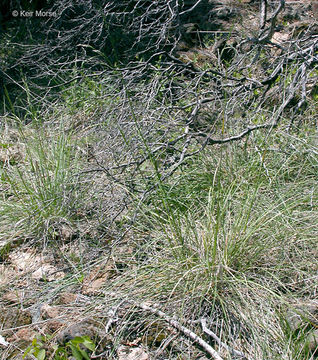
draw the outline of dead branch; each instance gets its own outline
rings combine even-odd
[[[224,348],[230,353],[232,353],[232,355],[239,357],[243,359],[247,359],[246,355],[243,353],[239,351],[234,349],[226,344],[227,343],[222,342],[220,338],[213,332],[209,329],[207,327],[207,323],[206,319],[202,318],[200,322],[201,322],[202,329],[205,333],[213,338],[219,345],[219,346]]]
[[[15,44],[22,55],[7,64],[4,73],[9,70],[5,80],[27,93],[24,83],[11,76],[21,66],[30,70],[27,82],[34,100],[40,106],[43,102],[42,92],[61,95],[88,82],[96,84],[101,90],[95,99],[98,105],[86,120],[95,126],[85,132],[97,139],[89,165],[80,174],[86,176],[99,172],[103,172],[111,184],[116,184],[144,201],[151,192],[158,188],[158,181],[165,181],[190,159],[210,146],[234,143],[265,129],[270,134],[287,116],[293,126],[293,118],[303,110],[307,100],[306,86],[309,72],[317,63],[318,37],[313,33],[293,38],[278,46],[270,42],[279,15],[284,9],[285,0],[281,0],[271,14],[268,10],[269,2],[265,0],[260,1],[259,34],[244,38],[236,31],[222,33],[222,29],[214,34],[221,34],[223,47],[234,51],[227,61],[222,56],[223,49],[218,49],[218,39],[213,37],[208,29],[208,22],[198,31],[211,36],[208,40],[214,42],[211,50],[202,42],[188,49],[188,54],[193,52],[195,58],[208,53],[208,58],[202,62],[183,58],[178,48],[184,27],[204,9],[214,15],[212,3],[204,0],[181,1],[163,0],[152,2],[145,0],[111,0],[101,7],[88,6],[84,0],[74,3],[64,0],[59,0],[52,5],[52,10],[59,9],[58,16],[40,24],[37,30],[46,43],[41,47],[19,43]],[[270,105],[267,94],[271,92],[278,95]],[[73,107],[77,105],[75,97]]]
[[[192,331],[184,326],[182,325],[176,320],[172,318],[160,310],[154,308],[147,305],[143,303],[140,304],[136,303],[138,304],[134,304],[143,310],[151,313],[157,316],[158,316],[176,329],[183,333],[184,335],[188,337],[203,348],[212,358],[218,360],[222,360],[222,358],[216,350],[214,349],[206,342],[200,337]]]
[[[268,20],[266,20],[266,16],[267,10],[266,12],[267,5],[267,1],[263,0],[261,9],[263,13],[262,15],[261,28],[265,30],[262,31],[261,35],[258,40],[259,43],[263,43],[269,41],[272,37],[275,27],[278,14],[284,9],[285,5],[285,0],[280,0],[280,2],[278,6],[274,12]],[[268,29],[264,29],[265,28],[265,23],[267,22],[271,23],[270,24]]]
[[[264,29],[266,23],[267,13],[267,0],[261,0],[260,3],[260,29]]]

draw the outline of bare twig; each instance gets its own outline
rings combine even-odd
[[[260,3],[260,29],[264,29],[266,23],[267,13],[267,0],[261,0]]]
[[[306,103],[306,86],[309,69],[317,63],[318,36],[311,33],[303,37],[289,39],[286,44],[276,45],[270,42],[278,16],[284,9],[285,0],[280,0],[274,11],[269,13],[269,0],[260,0],[260,33],[255,37],[242,38],[239,32],[229,32],[222,42],[226,49],[233,49],[233,57],[225,61],[222,57],[223,51],[212,51],[215,61],[206,60],[201,67],[199,60],[183,59],[178,48],[183,37],[184,21],[190,22],[192,14],[196,17],[198,10],[210,5],[201,0],[186,1],[160,0],[153,2],[146,0],[110,0],[101,8],[88,7],[84,0],[74,3],[64,0],[56,0],[51,10],[61,9],[56,18],[48,19],[44,27],[38,28],[46,42],[42,47],[20,43],[13,43],[20,50],[13,53],[22,54],[13,64],[4,80],[24,91],[28,91],[23,81],[17,81],[12,74],[16,74],[19,66],[29,69],[28,87],[36,90],[28,93],[37,104],[43,103],[41,90],[42,79],[48,79],[42,90],[46,92],[57,93],[58,87],[62,87],[63,98],[67,98],[69,90],[80,88],[87,82],[97,84],[96,106],[92,104],[94,115],[90,114],[82,121],[93,123],[95,127],[85,129],[86,134],[98,139],[88,165],[80,174],[103,172],[111,183],[118,184],[143,202],[158,186],[158,181],[164,182],[191,158],[210,146],[240,141],[254,133],[265,129],[269,135],[278,125],[287,113],[293,126],[293,117],[301,111]],[[277,97],[271,103],[266,95],[275,85]],[[64,27],[70,13],[73,14],[72,25]],[[202,53],[204,45],[197,52],[193,47],[194,58]],[[75,108],[81,100],[76,97],[71,105]],[[206,27],[197,31],[210,32]],[[248,43],[248,51],[241,48]],[[234,36],[239,46],[233,45]],[[272,56],[273,50],[278,52],[277,56]]]
[[[280,0],[280,2],[278,6],[272,15],[268,20],[264,20],[266,21],[270,23],[270,24],[269,28],[265,30],[265,34],[264,35],[259,37],[258,42],[263,43],[271,39],[272,36],[274,31],[278,14],[284,9],[285,4],[285,0]],[[263,10],[265,14],[263,15],[266,16],[266,5],[268,4],[265,4],[265,10]],[[261,23],[261,28],[262,30],[265,26],[266,25]],[[262,0],[264,1],[266,0]]]
[[[201,321],[202,330],[208,335],[212,337],[219,345],[219,346],[224,348],[235,356],[245,359],[247,359],[246,355],[243,353],[239,351],[234,349],[226,344],[227,343],[222,342],[220,338],[213,332],[209,329],[207,327],[207,323],[206,319],[202,318]]]
[[[192,331],[184,326],[182,325],[176,320],[172,318],[160,310],[156,309],[145,304],[141,303],[142,304],[136,304],[138,307],[145,311],[147,311],[158,316],[163,320],[165,321],[191,339],[196,343],[202,347],[212,358],[218,360],[222,360],[222,358],[216,350],[214,349],[206,342],[200,337]]]
[[[112,325],[118,321],[118,317],[116,316],[117,312],[120,307],[126,300],[122,300],[120,303],[113,307],[109,310],[107,315],[108,317],[108,321],[105,327],[105,333],[107,334],[109,331]]]

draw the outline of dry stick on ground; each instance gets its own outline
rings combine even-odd
[[[206,342],[200,337],[192,331],[179,323],[178,321],[173,319],[169,316],[160,310],[151,307],[145,304],[137,304],[139,303],[135,304],[135,305],[145,311],[151,312],[152,313],[158,316],[165,321],[188,337],[192,339],[195,343],[199,344],[208,354],[212,356],[213,359],[219,360],[223,360],[219,353],[215,350]]]
[[[245,359],[247,359],[247,356],[243,353],[239,351],[232,348],[223,342],[221,340],[216,334],[209,329],[207,327],[206,323],[206,319],[202,318],[200,322],[201,322],[201,324],[203,332],[204,332],[218,342],[219,346],[221,346],[227,350],[229,352],[238,357]]]
[[[264,29],[266,23],[267,13],[267,0],[261,0],[260,5],[260,29]]]
[[[258,40],[258,42],[262,43],[266,42],[270,40],[273,34],[275,27],[278,14],[284,9],[285,5],[285,0],[280,0],[280,2],[277,8],[269,19],[266,19],[267,15],[267,0],[263,0],[261,3],[261,23],[259,28],[263,30]],[[271,24],[270,25],[268,29],[265,29],[265,25],[267,21]]]

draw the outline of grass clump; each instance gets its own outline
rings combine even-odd
[[[20,149],[19,160],[12,164],[9,160],[1,165],[1,185],[5,190],[0,202],[0,220],[1,228],[0,239],[5,240],[15,239],[18,237],[48,240],[54,237],[55,226],[61,223],[72,224],[75,210],[80,202],[81,194],[81,186],[76,175],[80,167],[77,145],[65,132],[61,123],[60,126],[44,126],[40,129],[35,127],[23,128],[19,126],[10,132]]]
[[[147,238],[147,242],[139,245],[135,260],[140,266],[134,272],[134,292],[136,296],[161,304],[169,312],[177,313],[178,318],[196,320],[208,316],[212,330],[221,335],[235,347],[256,359],[310,359],[313,353],[306,344],[309,332],[296,336],[290,336],[282,323],[290,306],[301,299],[314,299],[317,292],[317,267],[313,266],[312,260],[318,256],[317,240],[318,232],[314,223],[318,215],[317,208],[312,204],[317,203],[317,182],[313,175],[313,168],[318,161],[315,152],[307,151],[290,137],[288,145],[279,151],[252,151],[259,139],[251,139],[245,147],[233,144],[213,151],[208,150],[173,176],[165,185],[159,186],[157,192],[144,209],[144,218],[137,230],[142,239]],[[287,141],[288,134],[281,134],[280,142]]]

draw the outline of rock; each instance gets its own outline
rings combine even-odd
[[[60,241],[65,244],[70,242],[70,241],[75,239],[77,235],[76,231],[69,225],[65,223],[58,223],[53,225],[55,239]]]
[[[305,302],[295,305],[294,309],[288,310],[286,317],[287,322],[293,332],[303,328],[308,334],[306,338],[306,343],[308,347],[311,352],[316,353],[318,346],[318,311],[318,301],[314,301],[310,302]],[[311,328],[312,326],[315,327],[313,331]],[[309,331],[308,328],[308,324],[309,326]]]
[[[47,333],[52,334],[58,332],[63,326],[63,322],[58,320],[53,320],[55,319],[48,321],[43,329],[43,333]]]
[[[23,310],[15,308],[0,308],[0,323],[2,327],[2,328],[7,329],[22,326],[28,325],[32,323],[32,318],[31,313],[27,310]]]
[[[58,304],[63,305],[67,305],[76,302],[78,295],[73,293],[67,292],[63,292],[65,293],[61,293],[58,300]]]
[[[31,329],[27,328],[23,328],[14,333],[9,339],[8,337],[8,341],[11,342],[22,340],[26,342],[32,342],[32,341],[38,334],[38,333]]]
[[[183,24],[183,27],[185,31],[185,33],[189,33],[194,32],[197,30],[198,30],[198,24],[194,23],[185,23],[187,24]]]
[[[0,164],[6,165],[15,165],[22,161],[23,159],[23,150],[19,144],[14,145],[14,144],[6,143],[8,144],[1,144],[0,149]]]
[[[210,15],[213,19],[228,20],[238,14],[238,10],[232,6],[220,5],[210,11]]]
[[[48,264],[42,264],[39,269],[38,269],[32,273],[32,279],[37,280],[47,281],[49,282],[57,280],[62,279],[65,277],[65,273],[62,271],[60,271],[52,265]]]
[[[41,308],[41,316],[44,320],[51,319],[58,317],[60,312],[58,307],[56,306],[51,306],[47,304],[43,304]]]
[[[9,255],[8,257],[13,267],[18,273],[23,274],[27,272],[32,272],[31,277],[35,280],[52,281],[64,278],[65,277],[65,273],[59,270],[54,266],[49,263],[47,259],[40,255],[36,255],[35,251],[29,250],[26,251],[18,250]]]
[[[21,291],[7,291],[2,297],[2,299],[11,304],[16,304],[21,302],[24,296],[23,292]]]
[[[0,346],[6,347],[10,344],[5,340],[5,338],[0,335]]]
[[[318,329],[315,329],[314,331],[309,334],[307,338],[308,346],[311,352],[317,352],[318,355]]]
[[[274,33],[271,40],[274,43],[280,45],[284,45],[285,42],[289,40],[290,36],[288,33],[276,32],[274,32]]]
[[[122,345],[117,349],[118,360],[148,360],[150,359],[148,354],[145,352],[143,348],[139,347],[134,347],[134,348],[127,346]]]
[[[66,225],[63,225],[61,228],[60,232],[61,240],[65,241],[66,242],[70,241],[75,235],[73,229],[70,227]]]
[[[93,339],[99,336],[99,332],[97,327],[94,321],[86,320],[85,320],[78,323],[72,325],[68,327],[62,331],[57,335],[57,339],[58,343],[63,344],[75,338],[76,337],[80,337],[87,336],[91,339]]]
[[[294,306],[294,308],[289,310],[286,315],[286,319],[292,331],[294,331],[307,324],[308,322],[316,326],[318,326],[318,320],[317,316],[318,312],[318,302],[304,302],[298,304]]]
[[[18,250],[10,254],[8,257],[11,263],[17,272],[25,273],[23,272],[28,271],[29,271],[35,266],[38,261],[33,251],[22,251]]]
[[[99,291],[109,278],[110,279],[116,272],[113,265],[111,264],[103,264],[101,265],[96,267],[91,271],[89,275],[84,278],[83,282],[82,293],[85,295],[95,295],[99,293]]]

